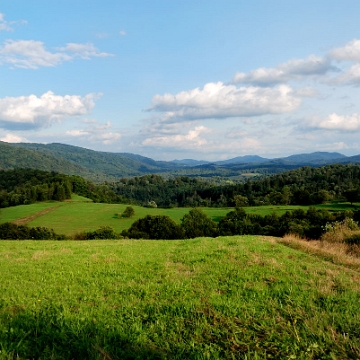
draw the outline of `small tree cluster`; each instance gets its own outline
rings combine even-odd
[[[73,236],[74,241],[75,240],[96,240],[115,239],[120,239],[122,238],[119,234],[115,232],[113,228],[108,226],[103,226],[98,229],[93,231],[83,232],[78,233]]]
[[[44,227],[37,227],[31,228],[25,225],[18,225],[8,222],[0,225],[0,239],[7,240],[64,240],[66,236],[57,234],[51,229]]]
[[[146,217],[139,219],[133,223],[129,229],[122,232],[122,235],[126,237],[137,239],[143,238],[144,239],[165,239],[169,240],[178,239],[184,239],[184,233],[181,227],[174,222],[169,216],[165,215],[147,215]]]

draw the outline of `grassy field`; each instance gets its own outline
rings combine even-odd
[[[274,239],[250,236],[180,241],[8,241],[0,241],[0,359],[270,359],[360,359],[360,272],[328,262],[278,243]]]
[[[91,203],[88,199],[74,195],[71,201],[59,202],[48,202],[29,205],[24,205],[2,209],[0,212],[0,223],[9,221],[32,226],[44,226],[52,229],[57,233],[69,236],[73,235],[77,232],[95,230],[101,226],[110,226],[117,232],[128,229],[134,221],[149,214],[154,215],[168,215],[178,223],[180,223],[180,219],[189,211],[189,208],[174,208],[170,209],[152,208],[146,208],[138,206],[133,206],[135,212],[135,216],[131,218],[119,218],[118,214],[123,212],[128,205],[118,204]],[[301,208],[307,210],[309,206],[295,206],[289,205],[279,206],[272,205],[268,206],[245,207],[246,212],[264,216],[275,212],[279,215],[291,210]],[[202,208],[205,213],[212,219],[217,222],[234,208]],[[335,203],[331,204],[316,205],[316,207],[333,211],[355,209],[348,203]]]

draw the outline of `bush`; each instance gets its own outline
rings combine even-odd
[[[169,216],[163,215],[156,215],[154,216],[148,215],[144,218],[139,219],[133,223],[129,229],[122,232],[123,236],[136,239],[165,239],[163,240],[184,239],[184,234],[180,226],[175,223]]]
[[[112,228],[108,226],[104,226],[94,231],[86,232],[85,240],[106,239],[118,239],[122,237],[114,231],[113,228]],[[79,238],[81,233],[79,234],[78,235]]]
[[[348,238],[352,237],[354,231],[358,229],[358,224],[352,218],[346,218],[342,221],[338,221],[331,223],[327,223],[324,228],[326,232],[322,235],[321,240],[329,242],[344,242]]]
[[[0,225],[0,239],[7,240],[23,240],[27,239],[42,240],[64,240],[66,236],[57,234],[51,229],[44,227],[40,227],[30,228],[25,225],[18,225],[8,222]]]
[[[122,215],[122,217],[131,218],[133,215],[134,217],[135,212],[133,208],[134,207],[128,206],[127,206]]]
[[[181,226],[185,234],[185,238],[205,237],[206,236],[213,237],[217,236],[218,232],[217,226],[215,222],[211,219],[200,209],[191,209],[188,214],[185,214],[181,221]]]

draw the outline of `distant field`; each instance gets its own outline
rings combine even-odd
[[[118,214],[123,212],[128,205],[118,204],[114,204],[92,203],[86,198],[75,195],[71,201],[59,202],[50,202],[6,208],[0,210],[0,223],[22,219],[22,223],[26,223],[30,226],[44,226],[53,229],[56,233],[63,234],[70,236],[77,232],[94,230],[102,226],[110,226],[117,232],[128,229],[134,221],[149,214],[154,215],[168,215],[178,223],[180,223],[180,219],[191,209],[187,208],[174,208],[170,209],[152,208],[146,208],[138,206],[133,206],[135,212],[135,216],[131,218],[118,218]],[[293,206],[289,205],[279,206],[268,206],[246,207],[245,210],[249,213],[258,214],[262,216],[270,214],[274,212],[280,215],[290,210],[301,208],[307,210],[309,206]],[[219,222],[226,214],[235,209],[229,208],[202,208],[205,213],[216,222]],[[316,205],[316,208],[321,208],[333,211],[355,209],[348,203],[334,203],[330,204]]]
[[[233,359],[360,359],[360,273],[276,243],[275,239],[252,236],[240,236],[180,241],[6,241],[0,241],[0,359]]]

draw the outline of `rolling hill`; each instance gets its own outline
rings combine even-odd
[[[297,154],[282,158],[268,159],[255,155],[241,156],[226,160],[214,162],[201,161],[192,159],[176,160],[168,162],[164,161],[157,161],[148,157],[130,153],[120,153],[102,152],[74,146],[57,143],[48,144],[26,143],[9,144],[4,142],[0,142],[0,169],[25,168],[34,168],[49,171],[53,171],[70,175],[76,174],[96,182],[113,181],[123,177],[131,177],[154,173],[166,176],[182,176],[211,177],[215,176],[226,177],[237,177],[249,174],[274,174],[304,166],[321,166],[336,163],[360,163],[360,155],[348,157],[342,154],[334,152],[317,152],[306,154]]]

